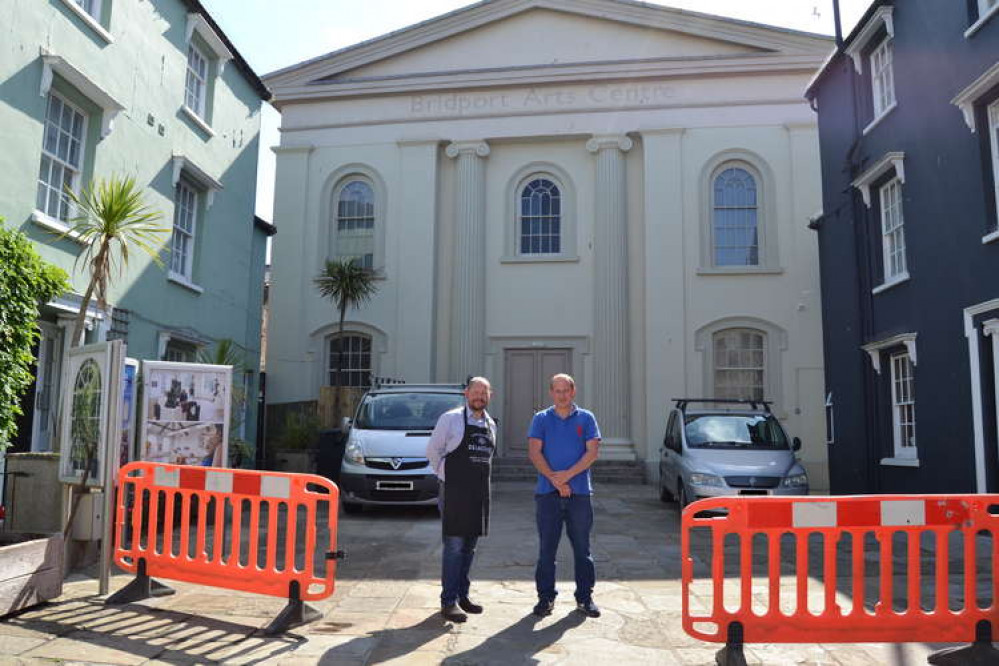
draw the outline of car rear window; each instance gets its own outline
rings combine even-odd
[[[789,449],[787,437],[776,418],[771,415],[737,414],[702,414],[700,415],[686,415],[685,420],[685,430],[688,446],[695,448],[715,448],[785,450]]]
[[[440,415],[463,404],[464,398],[463,394],[433,393],[415,393],[368,394],[359,407],[354,426],[363,429],[408,430],[431,430],[435,425]]]

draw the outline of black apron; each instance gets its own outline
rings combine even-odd
[[[460,445],[444,458],[444,507],[442,524],[444,536],[477,537],[487,535],[489,522],[491,461],[495,448],[495,437],[488,428],[467,424],[467,406],[463,411],[463,436]]]

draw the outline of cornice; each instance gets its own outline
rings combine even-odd
[[[268,74],[264,78],[268,86],[281,88],[331,76],[377,62],[533,9],[544,9],[675,32],[742,45],[764,51],[826,55],[831,40],[826,37],[731,19],[624,0],[488,0],[362,43]]]

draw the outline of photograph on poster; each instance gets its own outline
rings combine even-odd
[[[149,421],[146,427],[146,437],[140,457],[146,461],[186,465],[222,467],[224,462],[223,425],[216,423],[196,423]]]
[[[126,359],[122,381],[122,402],[120,411],[121,419],[121,434],[119,444],[119,467],[128,464],[134,458],[133,445],[135,414],[136,380],[138,372],[138,362],[133,359]]]
[[[228,381],[225,373],[220,371],[195,371],[168,369],[157,369],[150,372],[145,387],[146,420],[153,422],[215,422],[224,421],[225,408],[229,399],[227,393]]]

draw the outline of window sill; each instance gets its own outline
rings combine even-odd
[[[866,135],[882,122],[882,120],[892,112],[897,106],[897,101],[895,101],[881,113],[876,117],[862,130],[862,134]]]
[[[81,19],[91,29],[103,40],[108,44],[113,43],[114,39],[104,26],[99,23],[95,18],[88,13],[73,0],[62,0],[62,3]]]
[[[525,255],[521,256],[511,255],[505,255],[500,258],[500,263],[507,264],[530,263],[572,263],[580,261],[578,256],[564,255]]]
[[[872,289],[872,295],[876,295],[884,292],[898,285],[909,281],[910,275],[906,272]]]
[[[982,244],[988,244],[999,240],[999,228],[997,230],[989,233],[982,238]]]
[[[999,3],[991,8],[965,31],[964,36],[965,38],[969,38],[972,36],[999,11]]]
[[[911,458],[890,457],[881,459],[880,464],[883,466],[910,467],[919,467],[920,465],[918,458]]]
[[[65,237],[81,245],[89,245],[90,243],[85,240],[77,233],[72,231],[70,226],[38,210],[34,210],[31,214],[30,218],[33,223],[47,230]]]
[[[215,136],[215,133],[211,126],[193,110],[186,105],[182,105],[181,109],[191,122],[192,122],[210,138]]]
[[[751,266],[735,266],[733,267],[701,267],[696,270],[697,275],[707,276],[726,275],[734,276],[745,275],[780,275],[784,273],[784,269],[779,267]]]
[[[168,272],[167,279],[172,282],[193,292],[200,295],[204,292],[203,288],[192,282],[184,276],[172,272]]]

